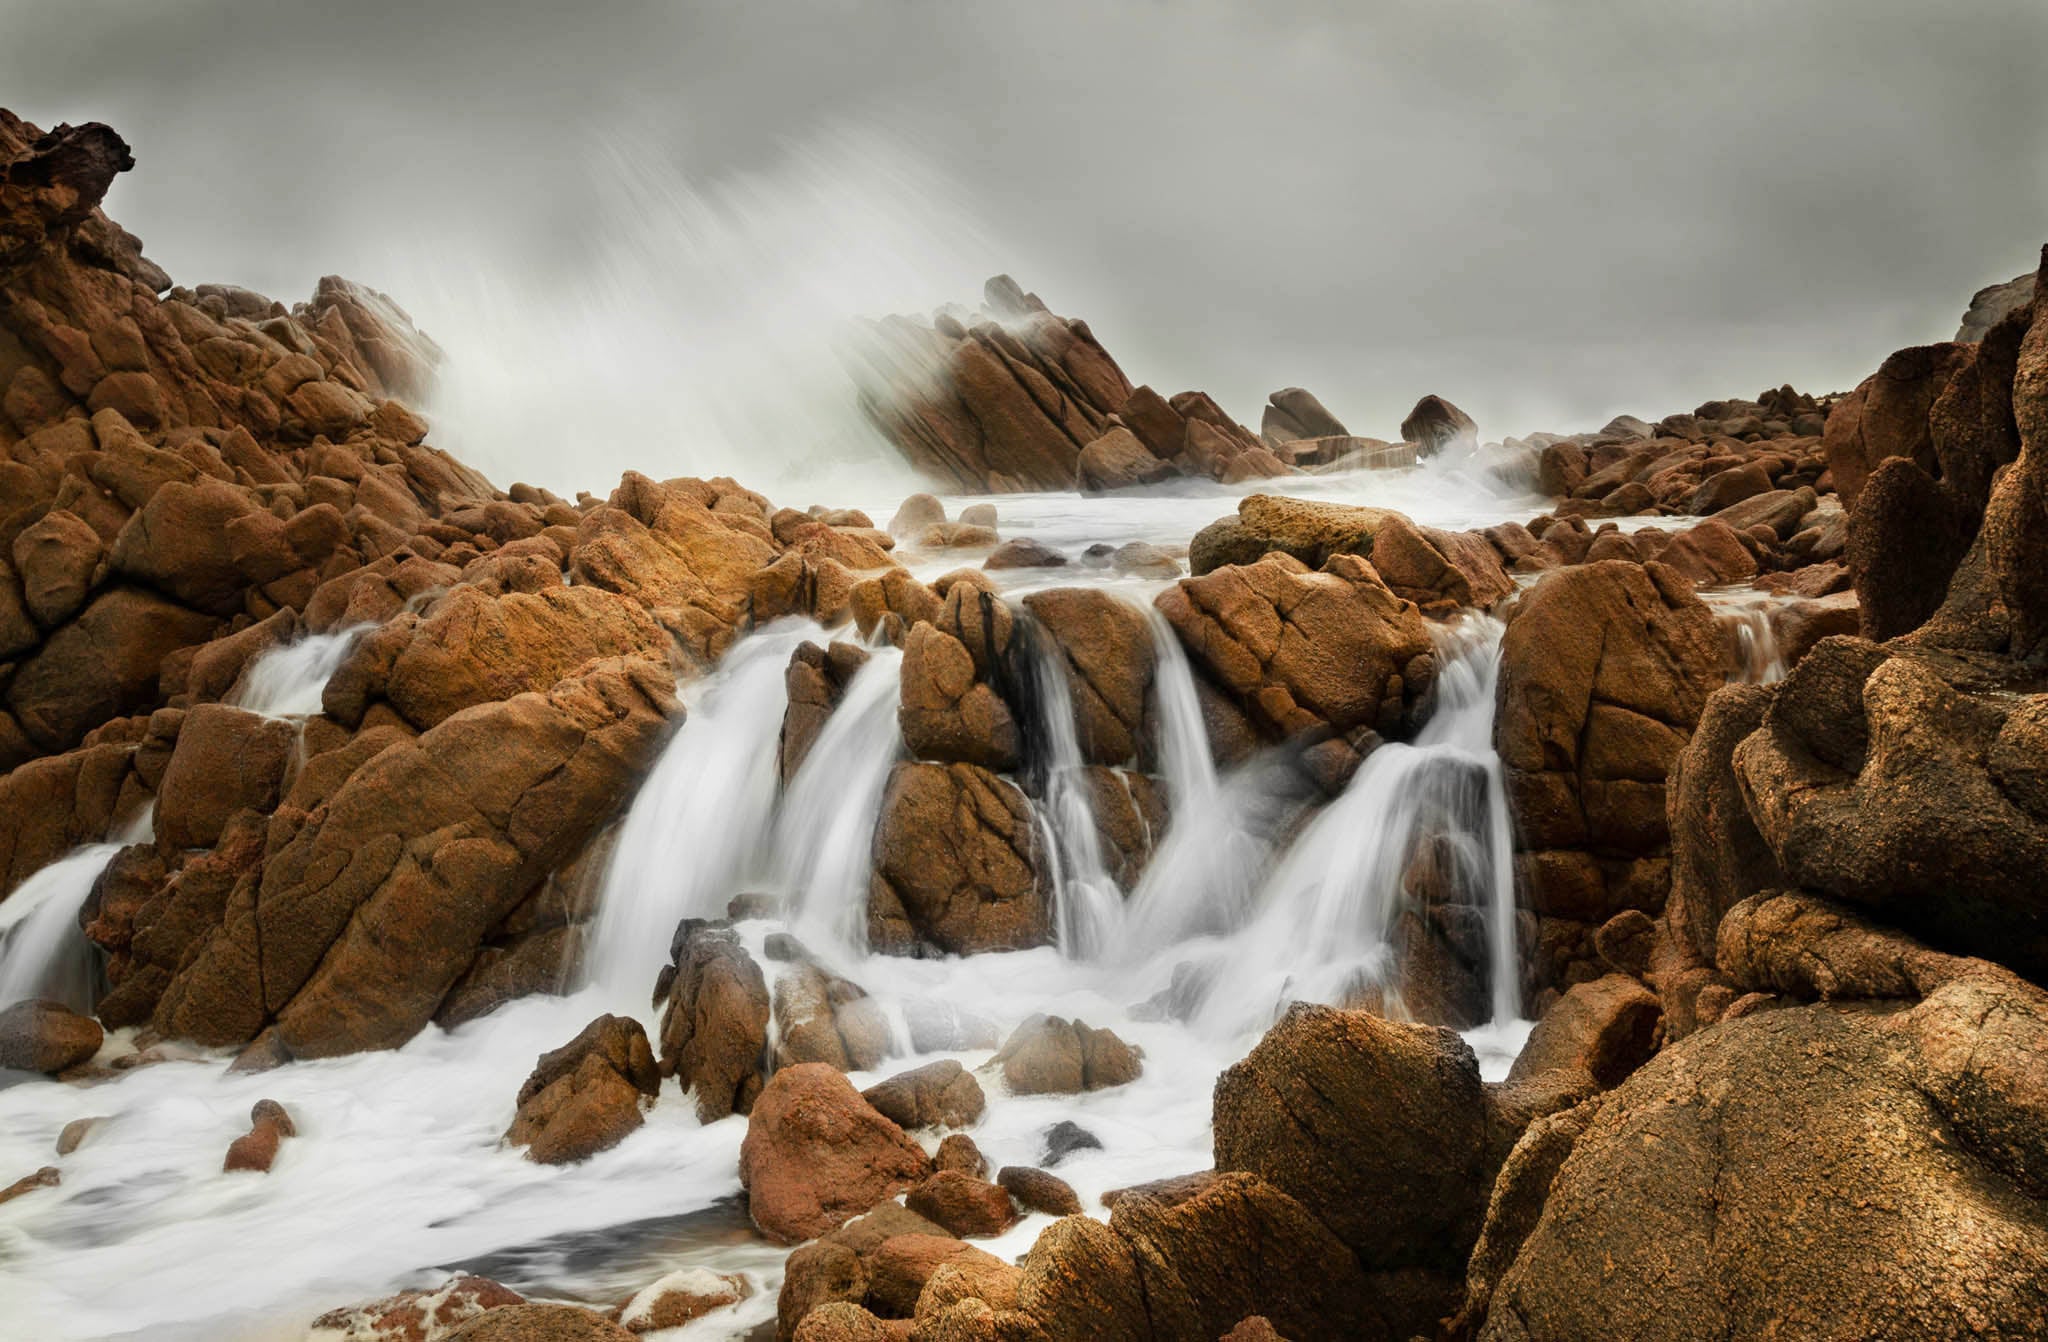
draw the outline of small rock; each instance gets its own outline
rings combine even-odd
[[[570,1305],[525,1303],[493,1309],[474,1318],[445,1335],[444,1342],[630,1342],[638,1336],[594,1311]]]
[[[965,1173],[977,1178],[986,1178],[988,1162],[970,1136],[963,1133],[952,1133],[941,1141],[933,1157],[935,1170],[953,1170]]]
[[[104,1121],[104,1117],[94,1116],[76,1119],[67,1124],[61,1131],[56,1144],[56,1154],[62,1156],[70,1154],[79,1148],[94,1127]]]
[[[909,1192],[904,1203],[908,1209],[960,1237],[986,1237],[999,1234],[1020,1219],[1007,1190],[962,1171],[946,1170],[937,1172]]]
[[[516,1116],[505,1137],[509,1144],[526,1148],[529,1158],[544,1164],[571,1163],[611,1148],[643,1123],[643,1108],[657,1093],[661,1077],[643,1028],[631,1018],[609,1015],[597,1017],[571,1042],[542,1056],[519,1092]]]
[[[1017,538],[999,545],[984,562],[982,567],[987,570],[998,570],[1065,566],[1068,562],[1065,556],[1050,547],[1029,538]]]
[[[864,1101],[841,1072],[825,1064],[812,1063],[781,1069],[769,1081],[753,1107],[740,1157],[740,1177],[753,1221],[770,1239],[794,1244],[827,1233],[878,1202],[915,1185],[930,1173],[931,1161],[897,1126]]]
[[[914,544],[923,549],[972,548],[995,546],[1000,538],[993,528],[957,522],[942,522],[925,528],[916,535]]]
[[[267,1173],[272,1167],[283,1139],[295,1136],[295,1125],[283,1107],[272,1099],[258,1100],[251,1110],[252,1129],[236,1139],[228,1148],[223,1165],[223,1172],[251,1171]]]
[[[863,1097],[880,1112],[907,1130],[932,1126],[967,1127],[979,1119],[985,1108],[985,1097],[979,1082],[956,1060],[941,1060],[891,1077],[863,1092]]]
[[[899,539],[906,539],[917,535],[932,526],[947,522],[944,506],[934,495],[919,492],[905,499],[886,529]]]
[[[1599,927],[1594,934],[1594,945],[1597,952],[1608,965],[1618,972],[1640,977],[1647,972],[1656,934],[1655,921],[1643,910],[1629,909],[1617,914]]]
[[[679,1327],[714,1311],[737,1303],[753,1294],[751,1285],[743,1276],[717,1273],[700,1266],[672,1271],[636,1294],[617,1312],[616,1321],[634,1335]]]
[[[1058,1216],[1078,1214],[1082,1211],[1081,1202],[1070,1184],[1047,1171],[1029,1166],[1006,1166],[999,1171],[996,1182],[1026,1209]]]
[[[962,524],[987,528],[993,530],[998,526],[998,515],[996,506],[992,503],[980,503],[967,506],[962,509],[957,520]]]
[[[0,1205],[40,1188],[53,1187],[60,1185],[61,1177],[59,1168],[46,1165],[33,1174],[20,1179],[0,1191]]]
[[[55,1074],[93,1058],[103,1044],[104,1032],[97,1021],[69,1010],[61,1003],[46,999],[20,1001],[0,1012],[0,1067]]]
[[[1112,556],[1112,565],[1119,574],[1142,578],[1171,579],[1181,577],[1182,567],[1175,558],[1159,547],[1143,541],[1133,541],[1116,548]]]
[[[1076,1151],[1088,1149],[1103,1149],[1103,1144],[1095,1135],[1070,1120],[1061,1120],[1046,1131],[1043,1164],[1048,1168],[1055,1167]]]

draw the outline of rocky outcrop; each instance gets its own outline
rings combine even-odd
[[[2010,312],[2030,304],[2035,294],[2036,274],[2028,271],[2006,282],[1987,286],[1973,294],[1954,340],[1961,342],[1978,342]]]
[[[1661,913],[1670,869],[1665,789],[1669,773],[1726,671],[1719,622],[1682,577],[1661,565],[1609,560],[1560,571],[1544,578],[1510,609],[1503,643],[1495,736],[1516,821],[1519,883],[1541,921],[1536,972],[1540,986],[1565,986],[1600,974],[1588,942],[1593,929],[1626,908]]]
[[[895,1125],[867,1104],[838,1070],[815,1062],[782,1069],[771,1078],[753,1107],[740,1157],[740,1177],[754,1225],[776,1242],[796,1243],[825,1234],[874,1205],[921,1182],[930,1171],[930,1158]]]
[[[644,1031],[636,1020],[607,1014],[592,1021],[573,1041],[542,1055],[518,1093],[517,1114],[504,1139],[509,1145],[525,1148],[529,1158],[544,1165],[576,1162],[614,1146],[643,1124],[643,1110],[657,1094],[661,1077]]]
[[[2048,1287],[2033,1267],[2048,1250],[2048,1164],[2048,1094],[2023,1059],[2048,1039],[2048,1001],[2039,990],[1997,974],[1958,979],[1912,1008],[1872,1013],[1808,1006],[1757,1013],[1693,1036],[1663,1053],[1618,1089],[1573,1114],[1566,1134],[1531,1128],[1516,1156],[1543,1142],[1555,1147],[1522,1182],[1548,1184],[1538,1217],[1517,1216],[1509,1178],[1496,1193],[1487,1234],[1520,1239],[1496,1281],[1474,1283],[1488,1303],[1481,1339],[1737,1336],[1788,1330],[1812,1336],[2024,1337],[2048,1307]]]

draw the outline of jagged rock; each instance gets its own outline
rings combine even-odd
[[[1077,462],[1077,484],[1082,493],[1096,493],[1147,486],[1180,474],[1172,464],[1157,457],[1128,429],[1116,427],[1087,444],[1080,452]]]
[[[2003,283],[1986,286],[1974,293],[1954,339],[1959,342],[1975,342],[1983,340],[1990,330],[2012,312],[2028,305],[2033,300],[2036,284],[2036,275],[2030,270]]]
[[[1476,424],[1465,412],[1439,396],[1429,395],[1419,400],[1399,428],[1403,440],[1417,444],[1419,455],[1425,457],[1436,455],[1447,450],[1460,453],[1476,450],[1479,444]]]
[[[863,1098],[879,1112],[906,1130],[938,1126],[959,1128],[970,1126],[980,1119],[986,1103],[980,1083],[958,1062],[950,1059],[931,1063],[889,1078],[863,1092]]]
[[[670,953],[675,973],[670,977],[660,1025],[660,1066],[663,1074],[676,1076],[684,1090],[693,1092],[700,1122],[713,1122],[732,1113],[749,1113],[765,1082],[765,1058],[771,1009],[769,994],[762,972],[730,929],[687,918],[677,929]]]
[[[267,1173],[271,1170],[283,1140],[297,1135],[295,1126],[287,1111],[275,1101],[264,1099],[257,1102],[251,1110],[251,1129],[231,1143],[224,1158],[223,1172],[248,1172]]]
[[[595,1019],[567,1045],[542,1055],[519,1091],[516,1116],[505,1137],[508,1144],[526,1149],[529,1158],[544,1164],[573,1163],[610,1148],[642,1125],[644,1108],[658,1092],[660,1074],[643,1028],[632,1019],[608,1014]]]
[[[0,1067],[55,1074],[91,1059],[99,1050],[105,1037],[101,1025],[92,1018],[76,1014],[58,1002],[33,998],[0,1009]]]
[[[763,1233],[780,1243],[794,1243],[830,1232],[861,1211],[920,1182],[930,1171],[930,1159],[895,1125],[862,1100],[841,1072],[822,1064],[803,1064],[778,1071],[763,1089],[752,1110],[740,1160],[740,1179],[747,1192],[750,1217]]]
[[[1349,432],[1341,422],[1323,406],[1313,394],[1300,387],[1288,387],[1272,393],[1262,415],[1261,435],[1270,446],[1302,439],[1348,436]]]
[[[1050,912],[1040,844],[1028,800],[1011,783],[976,765],[913,762],[893,767],[876,830],[868,918],[870,944],[877,949],[902,954],[923,943],[957,954],[1040,945],[1050,936]]]
[[[918,623],[906,635],[900,678],[900,720],[906,747],[921,759],[976,765],[993,770],[1014,770],[1021,762],[1022,734],[1008,704],[987,680],[978,678],[975,660],[961,641],[930,623]]]
[[[1015,1094],[1069,1094],[1127,1084],[1141,1072],[1141,1055],[1112,1032],[1059,1017],[1037,1015],[1020,1024],[990,1062],[1000,1070],[1006,1085]]]
[[[323,1342],[441,1342],[458,1326],[487,1311],[526,1303],[524,1297],[497,1282],[467,1273],[458,1273],[436,1288],[404,1291],[379,1300],[335,1309],[318,1316],[310,1326],[312,1334]]]

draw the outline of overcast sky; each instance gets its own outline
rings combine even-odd
[[[643,460],[655,435],[682,470],[835,451],[823,422],[824,329],[855,312],[925,309],[1005,269],[1063,313],[1084,316],[1136,381],[1207,389],[1252,424],[1269,389],[1308,385],[1356,431],[1388,437],[1414,398],[1440,392],[1470,409],[1488,435],[1593,427],[1620,410],[1653,416],[1785,381],[1816,391],[1850,387],[1896,346],[1949,337],[1972,290],[2029,268],[2048,233],[2048,4],[1493,4],[941,3],[633,3],[1,0],[0,97],[31,121],[105,119],[132,142],[138,162],[107,204],[181,283],[232,280],[292,301],[332,271],[390,290],[470,369],[449,403],[465,416],[461,448],[502,479],[594,474]]]

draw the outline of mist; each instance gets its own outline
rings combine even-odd
[[[804,496],[901,472],[858,419],[834,349],[850,318],[976,299],[983,276],[1007,270],[1059,312],[1085,317],[1135,382],[1207,390],[1245,421],[1276,386],[1308,385],[1356,432],[1390,437],[1416,397],[1435,391],[1470,409],[1487,436],[1593,427],[1618,412],[1655,416],[1787,381],[1813,392],[1852,387],[1893,347],[1949,337],[1972,290],[2029,268],[2048,229],[2048,93],[2037,76],[2048,16],[2038,4],[1975,4],[1967,24],[1898,3],[1660,7],[1304,6],[838,3],[806,7],[621,3],[575,11],[543,4],[70,3],[11,6],[0,80],[12,108],[37,123],[105,119],[132,143],[138,162],[106,202],[179,282],[234,281],[294,302],[331,272],[388,290],[452,356],[436,410],[436,439],[497,478],[603,490],[624,467],[803,482]]]

